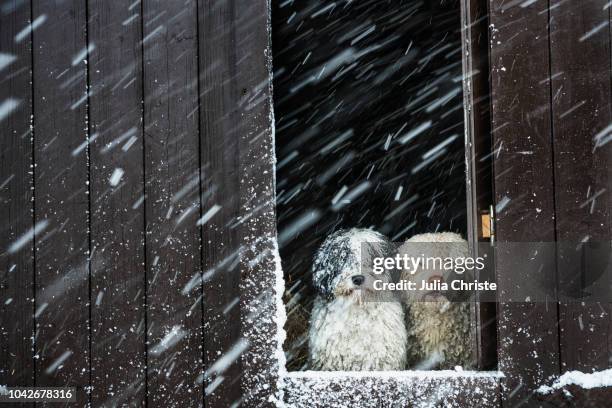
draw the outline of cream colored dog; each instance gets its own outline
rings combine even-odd
[[[407,359],[408,368],[425,369],[451,369],[457,366],[468,367],[472,366],[472,348],[470,332],[470,304],[463,302],[450,302],[445,292],[433,290],[416,292],[403,291],[403,300],[407,308],[406,317],[408,336],[407,348],[408,352]],[[397,249],[401,257],[405,254],[412,257],[420,256],[445,258],[469,257],[467,242],[458,234],[447,232],[441,233],[428,233],[413,236]],[[419,287],[422,281],[431,282],[447,280],[452,272],[419,268],[414,274],[403,270],[400,280],[415,281]]]

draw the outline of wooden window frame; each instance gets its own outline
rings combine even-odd
[[[245,112],[242,118],[244,128],[239,147],[244,176],[241,180],[240,192],[242,241],[241,279],[240,284],[242,334],[249,347],[242,356],[242,402],[257,404],[263,401],[282,401],[296,407],[328,406],[366,400],[371,406],[437,400],[465,406],[487,406],[500,404],[500,387],[503,374],[497,371],[414,371],[351,373],[333,372],[286,372],[283,347],[285,311],[282,299],[284,284],[276,237],[274,123],[271,82],[270,6],[267,2],[268,22],[265,33],[255,36],[260,39],[267,38],[263,52],[255,53],[258,61],[249,61],[251,76],[242,84],[255,90],[250,100],[265,97],[269,103],[260,103]],[[483,70],[481,75],[466,75],[463,82],[465,103],[467,181],[468,220],[470,227],[468,238],[472,252],[477,250],[479,213],[491,203],[478,199],[481,188],[490,190],[490,178],[478,183],[472,182],[480,170],[478,161],[473,159],[491,142],[479,140],[490,137],[487,112],[482,101],[487,99],[488,92],[486,72],[488,68],[487,38],[475,38],[487,32],[486,3],[476,0],[461,0],[461,16],[464,72]],[[496,342],[490,339],[480,323],[473,325],[473,334],[477,340],[475,352],[479,367],[490,367],[495,361],[486,358],[483,352],[495,347]],[[475,322],[483,321],[482,317],[490,317],[492,311],[475,304],[472,310]],[[261,48],[261,43],[254,43],[253,49]]]

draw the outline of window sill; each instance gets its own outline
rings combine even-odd
[[[332,406],[385,407],[431,406],[435,407],[500,406],[500,383],[504,375],[497,371],[457,371],[445,370],[441,371],[356,372],[323,372],[311,371],[286,373],[280,381],[281,390],[284,402],[293,407],[328,407]]]

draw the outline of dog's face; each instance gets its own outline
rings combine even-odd
[[[403,256],[444,259],[449,258],[464,258],[469,256],[467,241],[457,234],[451,233],[427,233],[413,236],[397,249],[397,253]],[[444,282],[448,283],[453,279],[466,279],[471,276],[471,272],[465,272],[459,276],[451,270],[444,269],[441,265],[434,262],[426,268],[420,267],[414,273],[402,272],[399,279],[415,282],[417,287],[421,287],[421,282],[425,282],[432,287],[436,287],[435,282]],[[416,301],[427,302],[423,307],[439,308],[446,305],[449,300],[458,300],[459,294],[453,291],[444,291],[433,289],[432,290],[404,291],[402,295],[405,301],[412,302]]]
[[[373,289],[373,281],[391,282],[390,273],[374,274],[372,270],[374,257],[385,257],[392,253],[392,245],[384,236],[372,230],[360,229],[338,230],[330,235],[323,243],[315,255],[313,266],[313,283],[319,294],[329,300],[341,297],[359,303],[366,301],[376,301],[383,293]]]

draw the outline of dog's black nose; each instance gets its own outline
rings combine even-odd
[[[362,275],[356,275],[351,278],[354,285],[359,286],[363,284],[365,280],[365,277]]]

